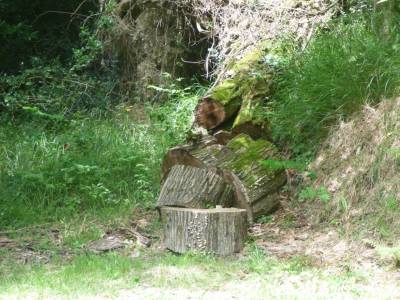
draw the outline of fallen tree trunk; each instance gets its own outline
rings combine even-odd
[[[191,251],[211,252],[220,255],[228,255],[240,252],[243,248],[247,233],[247,215],[246,210],[231,208],[208,209],[204,210],[166,207],[161,208],[162,221],[164,225],[164,243],[167,248],[178,253],[183,253]]]
[[[242,101],[238,84],[232,79],[228,79],[213,89],[199,104],[196,109],[195,116],[196,114],[196,124],[207,129],[214,129],[237,113],[240,108]]]
[[[234,196],[234,191],[232,185],[222,176],[211,170],[182,165],[177,165],[172,167],[167,178],[162,187],[157,203],[157,207],[171,206],[193,208],[203,208],[214,207],[217,205],[221,205],[224,207],[229,207],[233,204]]]
[[[280,187],[284,185],[286,181],[286,176],[283,169],[276,169],[266,166],[261,162],[264,160],[281,160],[277,148],[271,143],[262,139],[255,141],[245,134],[240,134],[232,139],[226,146],[218,145],[214,145],[196,150],[203,154],[207,152],[207,155],[200,155],[194,150],[189,151],[183,150],[173,150],[172,153],[176,159],[172,160],[167,154],[167,162],[162,163],[172,168],[179,165],[183,165],[200,168],[204,168],[208,174],[219,174],[218,176],[223,177],[225,181],[230,183],[234,190],[234,202],[230,205],[224,204],[225,208],[231,206],[246,209],[248,212],[249,221],[252,222],[255,218],[272,210],[279,204],[279,199],[276,194]],[[183,175],[178,173],[171,176],[177,179],[171,179],[169,174],[166,179],[173,181],[174,185],[189,184],[185,179],[176,178]],[[204,180],[199,182],[196,176],[190,184],[199,185],[207,184]],[[171,195],[170,197],[177,197],[177,195]],[[189,207],[191,206],[179,205]]]

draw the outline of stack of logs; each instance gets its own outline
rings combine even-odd
[[[230,254],[242,250],[247,228],[247,222],[252,223],[256,217],[271,212],[279,203],[278,190],[286,181],[285,170],[269,166],[266,162],[280,159],[279,151],[269,140],[268,124],[262,113],[264,102],[272,91],[272,72],[261,60],[266,51],[262,49],[244,58],[235,64],[230,77],[214,87],[200,102],[196,109],[195,127],[206,129],[206,134],[194,136],[188,144],[170,149],[165,156],[162,166],[162,186],[157,205],[160,209],[164,227],[164,241],[167,248],[180,253],[190,250],[203,250],[221,254]]]

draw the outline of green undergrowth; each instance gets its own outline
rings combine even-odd
[[[37,223],[54,221],[84,213],[101,214],[101,211],[125,211],[135,206],[152,208],[159,188],[161,159],[168,148],[184,141],[186,132],[192,121],[192,113],[197,100],[194,90],[186,90],[178,94],[173,94],[167,103],[154,105],[122,105],[113,113],[103,116],[96,114],[76,114],[69,122],[60,122],[37,116],[31,121],[10,121],[0,127],[0,228],[25,226]]]
[[[290,59],[283,65],[275,99],[271,103],[271,111],[270,115],[274,140],[284,147],[288,147],[295,156],[312,157],[327,134],[330,126],[334,124],[340,119],[345,119],[360,110],[361,106],[367,103],[372,104],[378,103],[383,97],[389,97],[397,94],[400,84],[400,48],[398,44],[400,33],[397,27],[385,34],[372,25],[375,19],[380,18],[369,12],[365,14],[353,14],[337,19],[326,27],[319,30],[306,48],[296,50]]]

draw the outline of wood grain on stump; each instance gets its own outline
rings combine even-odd
[[[189,209],[183,208],[163,207],[161,210],[162,221],[164,226],[164,243],[167,248],[178,253],[184,253],[190,251],[210,252],[220,255],[228,255],[242,251],[247,234],[247,210],[232,208],[204,209]]]

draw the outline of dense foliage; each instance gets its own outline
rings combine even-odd
[[[0,2],[0,38],[6,46],[1,50],[0,91],[0,186],[1,193],[0,212],[0,226],[12,224],[16,226],[47,220],[59,219],[82,211],[123,209],[139,204],[143,207],[152,206],[159,184],[159,163],[167,148],[184,140],[184,136],[190,125],[193,110],[199,95],[205,91],[198,83],[185,88],[190,79],[174,81],[165,74],[169,85],[144,87],[164,94],[168,100],[158,105],[141,103],[120,92],[118,61],[104,54],[104,41],[100,33],[111,30],[114,21],[106,9],[104,14],[96,13],[97,3],[90,1],[71,1],[60,3],[52,1],[18,1],[12,2]],[[285,58],[274,60],[274,67],[277,71],[277,91],[269,103],[269,119],[274,139],[282,150],[288,149],[293,157],[310,159],[326,136],[330,126],[340,119],[347,118],[366,103],[376,103],[383,97],[389,97],[396,94],[400,85],[400,55],[398,21],[395,14],[389,26],[383,22],[382,15],[364,11],[342,16],[317,32],[304,50],[292,45],[283,51]],[[286,168],[295,169],[293,162],[285,163]],[[22,50],[12,55],[12,48]]]

